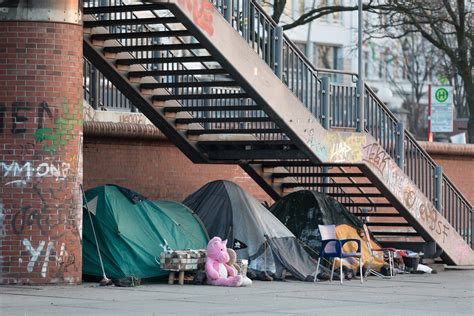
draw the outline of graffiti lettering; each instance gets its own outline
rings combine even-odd
[[[188,11],[192,13],[192,18],[195,23],[205,31],[208,35],[212,36],[214,31],[212,23],[213,23],[213,13],[215,9],[213,5],[207,0],[178,0],[179,4],[184,6]]]
[[[140,124],[144,124],[146,123],[145,119],[142,115],[138,114],[140,115],[127,114],[129,115],[120,115],[119,118],[120,123],[129,123]]]
[[[330,157],[330,161],[333,162],[342,162],[346,161],[346,158],[351,150],[351,148],[344,142],[339,142],[341,143],[337,143],[333,144]]]
[[[39,259],[44,249],[44,259],[41,268],[40,273],[43,278],[47,278],[49,266],[50,261],[56,261],[56,265],[60,267],[58,273],[60,274],[66,270],[67,268],[75,263],[75,256],[67,252],[65,243],[61,244],[59,255],[57,253],[55,247],[55,241],[49,241],[47,245],[45,250],[46,241],[43,240],[39,242],[38,247],[35,249],[32,245],[30,240],[24,238],[23,244],[26,249],[29,253],[29,259],[27,267],[27,272],[33,272],[35,264]]]
[[[363,160],[368,162],[375,166],[379,171],[381,173],[383,173],[387,165],[387,162],[390,161],[390,157],[378,143],[373,143],[363,147]]]
[[[32,246],[31,242],[27,239],[23,239],[23,244],[28,252],[30,253],[29,261],[27,266],[27,270],[28,272],[32,272],[35,264],[38,259],[41,252],[45,244],[45,241],[40,241],[38,246],[36,249]]]
[[[15,184],[26,185],[27,182],[31,181],[32,177],[44,178],[45,177],[53,177],[57,181],[66,179],[70,171],[70,164],[66,162],[48,162],[40,163],[35,167],[32,162],[18,163],[16,160],[11,162],[0,162],[0,168],[3,172],[3,177],[6,178],[8,177],[13,178],[21,178],[7,182],[5,185]]]

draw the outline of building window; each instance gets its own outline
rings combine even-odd
[[[343,67],[342,48],[337,46],[315,44],[314,54],[314,58],[313,62],[316,66],[320,68],[335,69],[342,69]]]

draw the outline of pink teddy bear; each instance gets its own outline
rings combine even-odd
[[[207,255],[205,268],[207,277],[207,283],[212,285],[223,286],[231,286],[235,287],[242,285],[242,280],[241,276],[237,275],[237,272],[235,268],[228,265],[230,258],[227,249],[227,240],[222,241],[220,237],[214,237],[209,241],[207,249]]]

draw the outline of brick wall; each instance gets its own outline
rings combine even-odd
[[[78,25],[46,22],[0,22],[0,258],[0,283],[76,283],[81,281],[81,251],[80,240],[82,211],[79,185],[82,180],[81,151],[82,119],[82,26]]]
[[[474,145],[470,144],[466,145],[441,143],[432,143],[422,142],[421,145],[430,155],[443,169],[443,171],[456,186],[474,206]]]
[[[111,183],[124,186],[139,192],[152,199],[166,199],[181,201],[191,193],[210,181],[222,179],[233,181],[241,185],[244,189],[262,202],[266,201],[271,205],[272,199],[237,165],[202,165],[194,164],[171,143],[167,141],[126,139],[90,138],[86,137],[84,141],[84,187],[88,189],[100,185]]]

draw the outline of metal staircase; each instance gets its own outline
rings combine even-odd
[[[98,69],[100,73],[190,158],[194,163],[238,163],[274,200],[289,192],[305,188],[325,192],[342,203],[358,216],[365,217],[376,237],[386,241],[416,241],[435,242],[443,251],[442,258],[448,263],[460,265],[474,264],[472,207],[436,164],[377,97],[369,87],[364,86],[364,108],[357,108],[358,91],[354,85],[334,85],[312,65],[254,0],[156,0],[141,4],[117,0],[84,1],[84,54],[90,69]],[[90,96],[97,101],[97,88],[92,88]]]

